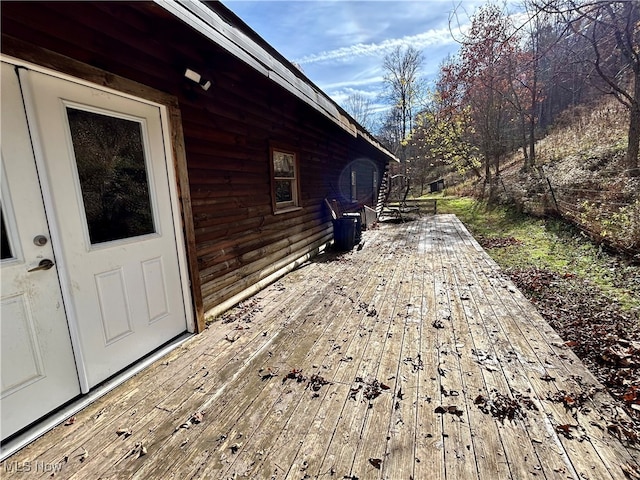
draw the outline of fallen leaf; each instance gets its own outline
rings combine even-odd
[[[379,470],[381,467],[382,460],[378,458],[369,458],[369,463],[375,468]]]
[[[121,428],[117,430],[116,433],[119,436],[123,436],[123,438],[126,438],[132,435],[132,430],[129,428]]]
[[[446,409],[448,413],[456,415],[460,417],[463,413],[462,409],[461,411],[457,406],[450,406]]]
[[[556,425],[555,430],[556,428],[556,431],[564,436],[569,439],[573,439],[573,437],[570,432],[571,428],[575,428],[575,426],[568,424],[563,424],[559,425]]]
[[[128,457],[130,457],[134,456],[136,459],[147,454],[147,448],[140,442],[136,442],[133,449],[129,452]]]
[[[628,477],[634,480],[640,480],[640,473],[638,470],[628,463],[624,464],[619,465],[623,471],[626,475]]]
[[[202,422],[203,421],[204,411],[198,411],[194,413],[189,420],[192,424],[198,424]]]
[[[640,387],[636,386],[632,386],[624,393],[623,397],[624,401],[629,403],[633,402],[640,401]]]
[[[73,416],[66,421],[64,425],[67,426],[73,425],[75,422],[77,417]]]
[[[324,385],[330,384],[331,383],[322,377],[322,376],[314,374],[309,380],[306,388],[311,388],[312,391],[317,392]]]
[[[356,396],[358,392],[362,389],[362,385],[358,385],[358,386],[354,388],[355,387],[350,388],[349,394],[349,398],[353,400],[356,400]]]
[[[300,369],[293,369],[284,377],[282,381],[283,385],[286,381],[286,380],[291,379],[296,380],[297,383],[302,383],[307,381],[307,378],[303,375],[302,374],[302,370]]]
[[[261,375],[261,380],[265,381],[277,376],[278,369],[273,369],[270,367],[266,368],[268,369],[261,369],[257,372]]]

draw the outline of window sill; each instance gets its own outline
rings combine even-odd
[[[303,207],[299,206],[293,206],[289,207],[285,207],[274,211],[274,215],[276,215],[293,212],[295,211],[302,210]]]

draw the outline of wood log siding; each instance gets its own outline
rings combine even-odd
[[[329,214],[323,206],[324,197],[339,198],[339,173],[353,160],[364,157],[375,161],[382,179],[387,157],[369,143],[346,132],[324,116],[210,42],[156,5],[144,2],[19,3],[7,2],[2,9],[2,40],[16,38],[36,47],[41,47],[104,70],[107,87],[110,73],[141,83],[174,96],[178,99],[182,123],[190,199],[189,212],[192,217],[184,224],[191,229],[195,244],[190,261],[198,271],[204,311],[213,308],[330,240],[332,233]],[[274,215],[271,206],[269,142],[287,145],[300,154],[301,210]],[[184,77],[184,68],[191,68],[214,83],[206,92]],[[29,58],[27,52],[9,51],[10,55]]]

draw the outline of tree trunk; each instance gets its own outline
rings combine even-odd
[[[640,139],[640,108],[635,108],[630,113],[630,121],[628,138],[627,157],[627,167],[629,170],[629,176],[640,176],[640,168],[638,160]]]
[[[536,163],[535,152],[535,146],[536,140],[535,136],[536,118],[536,112],[538,101],[538,81],[539,67],[540,49],[539,30],[537,30],[534,43],[535,45],[533,69],[533,84],[531,90],[531,104],[529,116],[529,157],[528,170],[533,169]]]
[[[535,114],[532,113],[529,126],[530,131],[529,134],[529,169],[531,169],[535,166],[536,160],[535,146],[536,142],[535,133]]]
[[[634,97],[630,110],[630,116],[628,136],[627,156],[626,160],[629,176],[640,176],[639,152],[640,142],[640,75],[638,71],[635,76]]]
[[[527,170],[529,169],[530,163],[528,148],[529,142],[527,136],[527,132],[525,116],[524,112],[520,111],[519,115],[521,124],[522,144],[522,149],[524,157],[524,169]]]

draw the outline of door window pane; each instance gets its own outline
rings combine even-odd
[[[95,244],[153,233],[155,232],[150,198],[141,123],[68,107],[67,112],[91,244]]]
[[[1,207],[0,210],[1,237],[0,254],[2,260],[6,259],[13,258],[13,254],[12,252],[7,230],[3,213]]]

